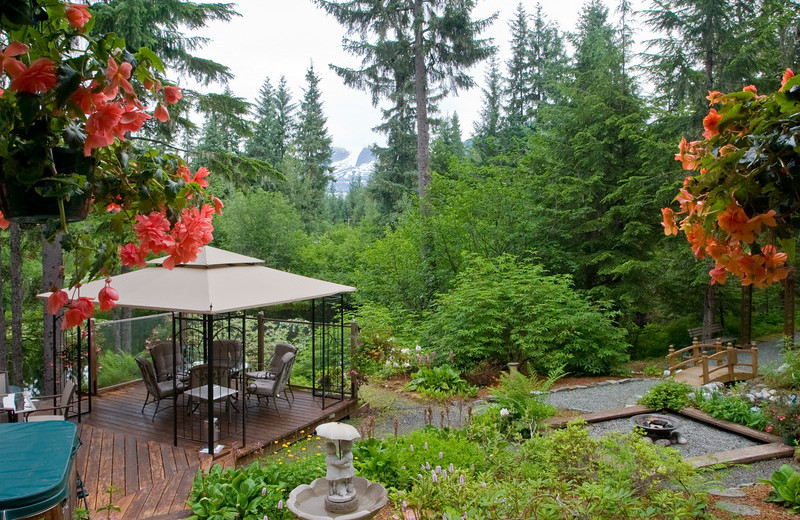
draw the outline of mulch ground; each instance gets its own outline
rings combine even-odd
[[[770,484],[760,484],[756,485],[739,488],[748,495],[742,498],[729,498],[710,496],[710,501],[712,505],[711,512],[717,517],[723,520],[739,520],[743,518],[742,516],[730,513],[712,506],[718,501],[723,501],[746,505],[760,509],[761,515],[756,518],[774,520],[797,520],[800,516],[789,512],[788,510],[774,503],[764,501],[772,488]]]

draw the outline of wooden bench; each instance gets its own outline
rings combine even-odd
[[[720,335],[723,333],[723,328],[721,324],[714,323],[707,327],[703,326],[687,329],[690,339],[694,341],[699,340],[705,342],[711,340],[719,340],[722,344],[735,343],[737,338],[733,337],[725,337]]]

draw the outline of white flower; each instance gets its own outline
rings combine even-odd
[[[420,345],[416,345],[415,350],[419,352],[420,350],[421,352],[422,348]]]
[[[403,367],[410,367],[410,363],[408,362],[404,362],[403,365]]]
[[[402,348],[400,352],[403,354],[408,354],[410,353],[410,349],[408,348]]]
[[[510,415],[509,409],[503,408],[500,410],[500,415],[503,417]]]

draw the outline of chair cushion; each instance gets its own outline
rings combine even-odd
[[[26,418],[26,422],[34,422],[55,421],[64,421],[65,419],[63,415],[30,415]]]
[[[275,379],[276,375],[274,373],[267,371],[256,371],[252,372],[245,372],[246,377],[254,379]]]
[[[275,380],[259,379],[249,384],[247,389],[248,393],[259,395],[268,396],[272,396],[275,383]]]
[[[172,381],[157,382],[161,395],[165,397],[173,395],[173,385]],[[182,392],[185,388],[185,386],[182,382],[178,382],[177,387],[178,393]]]

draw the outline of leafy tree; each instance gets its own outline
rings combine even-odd
[[[295,270],[299,263],[299,253],[307,239],[302,226],[302,221],[298,212],[282,193],[257,190],[246,194],[238,193],[227,199],[224,213],[215,219],[215,243],[220,247],[265,260],[266,265],[277,269],[288,270]]]
[[[528,362],[537,370],[545,373],[563,366],[566,371],[575,374],[596,374],[605,373],[627,360],[624,330],[615,328],[610,313],[593,305],[573,290],[569,277],[547,275],[541,266],[521,261],[510,255],[502,255],[492,259],[473,257],[461,271],[452,290],[437,297],[434,311],[425,322],[426,339],[434,348],[455,353],[454,358],[463,368],[483,359],[505,362]]]

